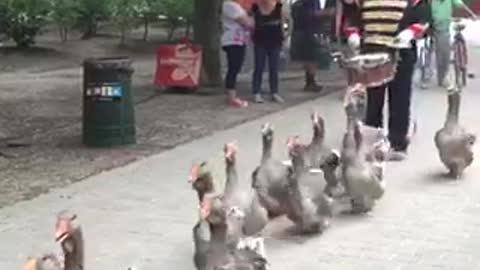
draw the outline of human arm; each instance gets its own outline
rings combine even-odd
[[[462,8],[469,13],[472,18],[476,20],[477,19],[477,15],[461,0],[452,0],[452,3],[455,8]]]
[[[465,5],[463,1],[461,0],[451,0],[454,7],[459,8],[464,7]]]
[[[242,25],[242,26],[246,28],[251,29],[254,27],[254,23],[253,19],[249,16],[248,15],[244,15],[239,17],[238,17],[234,20],[237,22]]]
[[[253,28],[254,23],[251,17],[248,16],[248,15],[243,8],[239,5],[234,4],[224,3],[223,10],[222,9],[223,15],[223,16],[231,19],[235,21],[241,25],[246,28]]]
[[[281,16],[282,22],[282,29],[284,30],[284,34],[288,36],[289,35],[291,34],[292,29],[291,24],[291,20],[289,12],[288,12],[285,7],[282,11],[282,18]],[[286,6],[285,4],[284,6]]]
[[[345,18],[342,26],[341,31],[346,38],[349,45],[352,49],[356,49],[360,46],[361,34],[361,8],[356,4],[354,5],[349,5],[344,7],[342,12],[345,12],[345,8],[351,8],[350,12],[347,13],[349,16]]]
[[[412,0],[412,4],[406,11],[406,12],[403,24],[403,29],[397,36],[394,42],[394,46],[398,48],[407,48],[411,46],[412,40],[422,38],[427,30],[430,26],[432,21],[432,15],[431,8],[430,4],[428,0]]]
[[[341,33],[342,22],[343,12],[343,4],[342,0],[336,0],[336,5],[335,24],[335,35],[338,39],[340,37]]]
[[[409,15],[408,23],[406,29],[412,31],[413,35],[413,38],[420,38],[424,36],[426,31],[430,26],[433,20],[431,6],[428,0],[413,0],[413,5],[411,9],[407,15]]]

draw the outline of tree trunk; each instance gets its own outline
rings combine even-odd
[[[221,9],[223,1],[221,0],[211,0],[207,1],[203,0],[194,0],[194,15],[193,22],[194,32],[194,42],[202,46],[203,52],[203,63],[202,67],[204,76],[201,79],[203,85],[217,86],[221,85],[222,80],[221,75],[220,46],[220,19]]]
[[[167,38],[168,41],[172,41],[174,37],[175,31],[177,29],[177,25],[175,24],[170,24],[169,27]]]
[[[96,35],[97,31],[97,23],[96,19],[92,19],[92,21],[90,21],[86,27],[87,27],[84,32],[81,38],[82,39],[84,40],[89,39]]]
[[[68,27],[66,26],[61,25],[60,27],[59,25],[59,29],[60,39],[63,44],[64,43],[67,41],[68,37]]]
[[[144,29],[143,40],[146,41],[147,41],[149,33],[149,15],[144,15]]]
[[[191,34],[192,22],[191,18],[188,18],[187,20],[185,33],[185,37],[188,39],[192,38],[191,37]]]
[[[63,31],[63,26],[59,25],[58,28],[60,41],[63,43],[64,42]]]
[[[122,26],[121,28],[120,35],[120,46],[123,47],[125,46],[126,36],[127,27],[126,26]]]

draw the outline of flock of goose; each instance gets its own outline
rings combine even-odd
[[[307,144],[300,142],[298,137],[290,137],[287,142],[290,161],[286,163],[272,157],[272,147],[274,134],[273,127],[268,123],[263,125],[262,132],[263,149],[260,165],[252,172],[250,181],[239,178],[236,167],[236,146],[233,142],[224,146],[225,170],[225,184],[221,186],[213,174],[207,161],[193,167],[190,180],[199,200],[200,217],[193,229],[193,237],[195,250],[194,261],[197,270],[232,270],[236,269],[255,270],[267,269],[268,263],[265,252],[265,247],[261,233],[269,221],[280,216],[286,216],[294,225],[299,234],[320,234],[328,228],[334,215],[333,206],[341,199],[347,199],[350,203],[352,215],[371,212],[377,200],[381,199],[385,192],[386,184],[384,172],[390,146],[385,130],[363,125],[361,120],[365,109],[366,92],[360,84],[348,88],[344,100],[344,105],[347,122],[340,153],[325,144],[325,126],[323,118],[316,113],[312,114],[313,135],[311,142]],[[439,153],[440,159],[448,170],[452,178],[457,179],[473,161],[473,147],[477,136],[468,132],[458,123],[461,91],[455,88],[448,91],[448,110],[444,125],[435,135],[434,141]]]
[[[333,206],[340,199],[346,199],[350,202],[351,214],[361,214],[371,211],[384,194],[386,186],[384,172],[389,145],[386,133],[381,129],[364,126],[361,121],[365,106],[365,91],[361,86],[357,85],[348,88],[344,100],[347,123],[340,153],[325,144],[325,126],[323,118],[314,112],[311,117],[314,136],[309,144],[301,143],[298,137],[289,137],[287,144],[290,161],[286,163],[272,156],[274,133],[273,126],[267,123],[262,128],[263,150],[260,164],[253,172],[250,179],[240,179],[237,173],[236,143],[225,144],[222,164],[225,168],[225,179],[218,179],[208,161],[193,166],[189,181],[198,195],[200,218],[193,228],[194,256],[193,261],[197,270],[261,270],[269,267],[261,233],[270,220],[285,215],[294,225],[299,234],[320,234],[330,227],[331,221],[334,216]],[[453,178],[459,178],[464,170],[473,162],[473,146],[477,138],[459,125],[460,92],[457,88],[448,91],[448,110],[444,126],[437,132],[434,139],[441,160]],[[29,258],[25,264],[23,270],[84,270],[84,246],[81,227],[75,214],[65,210],[58,214],[55,229],[55,238],[61,246],[64,257],[51,254]]]

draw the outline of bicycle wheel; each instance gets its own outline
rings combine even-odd
[[[462,72],[462,65],[461,49],[462,49],[459,41],[457,39],[454,43],[453,50],[454,60],[453,58],[454,69],[455,83],[457,87],[463,87]]]
[[[468,58],[467,53],[467,48],[464,40],[463,39],[460,43],[459,41],[459,56],[460,58],[459,65],[461,73],[462,86],[466,86],[467,84],[467,62]]]
[[[419,60],[421,76],[420,78],[422,83],[425,83],[426,81],[426,53],[424,48],[421,48],[420,51],[419,56]]]
[[[459,78],[460,74],[459,65],[457,45],[456,42],[454,43],[453,58],[454,76],[455,85],[458,86],[460,86]]]

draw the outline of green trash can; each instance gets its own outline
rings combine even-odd
[[[131,90],[131,77],[133,73],[132,63],[130,59],[126,57],[117,57],[115,58],[96,58],[86,59],[83,64],[84,69],[83,86],[83,126],[82,131],[83,143],[88,146],[103,147],[124,145],[136,143],[136,138],[134,108]]]

